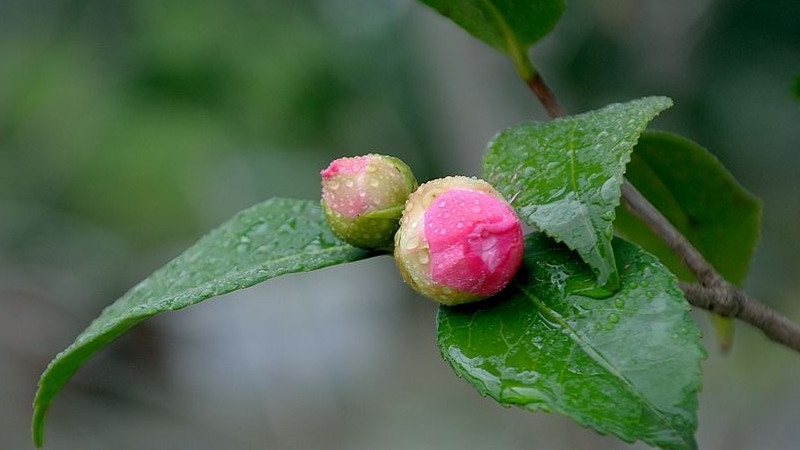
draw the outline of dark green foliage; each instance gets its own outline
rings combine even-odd
[[[643,133],[633,152],[626,177],[704,256],[727,281],[740,285],[744,282],[760,231],[761,207],[759,200],[739,185],[727,169],[708,151],[691,141],[674,134],[659,131]],[[694,281],[692,274],[658,237],[623,207],[618,207],[615,228],[625,238],[636,242],[655,255],[682,280]]]
[[[424,3],[450,19],[471,34],[489,45],[507,54],[513,60],[522,78],[528,78],[534,74],[527,58],[526,52],[529,47],[553,29],[564,11],[564,0],[515,1],[511,0],[420,0]]]
[[[676,286],[674,276],[653,257],[634,245],[615,238],[613,246],[620,269],[620,290],[610,298],[599,300],[579,294],[594,283],[593,274],[577,255],[540,233],[527,236],[524,263],[511,286],[490,301],[463,307],[441,307],[438,316],[438,335],[440,350],[457,374],[475,387],[479,392],[507,405],[515,405],[531,411],[554,411],[569,416],[579,423],[603,433],[611,433],[628,442],[639,440],[667,449],[696,449],[693,435],[697,425],[696,408],[701,372],[700,361],[706,354],[699,344],[700,333],[688,314],[689,306]]]
[[[483,176],[510,200],[524,221],[538,227],[549,235],[575,249],[596,272],[600,285],[608,291],[614,291],[618,286],[617,268],[611,248],[612,226],[615,208],[619,205],[620,189],[626,164],[639,135],[657,114],[673,104],[667,97],[650,97],[621,104],[613,104],[598,110],[549,122],[533,122],[514,126],[500,132],[490,144],[483,161]]]
[[[371,253],[350,246],[338,240],[327,227],[317,203],[304,200],[272,199],[243,211],[204,237],[178,257],[143,281],[107,308],[76,339],[74,343],[56,356],[42,375],[34,403],[34,414],[32,427],[34,442],[39,447],[43,440],[45,415],[55,395],[86,360],[117,337],[149,317],[162,312],[178,310],[213,297],[251,286],[282,274],[308,271],[365,258]]]

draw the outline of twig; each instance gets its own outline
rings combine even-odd
[[[535,73],[534,76],[524,81],[533,92],[544,107],[547,113],[551,119],[557,118],[566,115],[564,110],[559,103],[553,92],[549,88],[539,73]]]
[[[622,199],[627,209],[649,227],[682,261],[691,271],[699,282],[706,287],[713,287],[718,285],[724,280],[713,267],[691,243],[626,179],[621,188]]]
[[[734,317],[746,322],[762,330],[769,339],[800,352],[800,327],[776,311],[759,302],[729,283],[724,281],[719,286],[708,288],[697,284],[678,282],[690,304],[705,309],[726,317]]]
[[[691,271],[700,284],[678,283],[689,303],[696,307],[706,309],[722,316],[738,318],[762,330],[769,339],[800,352],[800,327],[779,313],[754,299],[724,279],[691,243],[632,185],[626,179],[622,186],[622,200],[629,211],[649,227],[682,261]],[[553,93],[538,73],[525,81],[539,100],[551,118],[561,117],[566,114]]]

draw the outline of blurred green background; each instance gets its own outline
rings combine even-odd
[[[378,151],[403,157],[422,180],[449,174],[479,175],[479,156],[495,131],[521,121],[546,116],[504,58],[412,0],[155,1],[93,0],[1,0],[0,5],[0,449],[29,448],[30,406],[40,372],[107,304],[236,211],[272,196],[316,198],[319,170],[336,156]],[[53,449],[226,448],[419,449],[644,448],[594,434],[561,417],[504,408],[480,396],[456,377],[439,357],[434,340],[434,305],[413,295],[401,282],[389,257],[291,276],[146,322],[89,362],[54,401],[45,442]],[[533,60],[570,111],[579,112],[646,95],[669,94],[677,104],[653,125],[685,134],[713,151],[744,185],[764,200],[763,234],[747,286],[753,295],[800,322],[800,107],[791,96],[791,81],[800,68],[800,2],[743,0],[607,1],[571,0],[561,23],[533,50]],[[708,335],[698,441],[706,449],[788,449],[800,442],[800,355],[768,342],[760,333],[740,323],[731,355],[721,356]],[[697,322],[710,334],[707,316],[696,311]]]

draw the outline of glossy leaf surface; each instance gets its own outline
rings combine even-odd
[[[140,283],[103,311],[69,347],[57,355],[42,375],[34,402],[33,431],[34,442],[38,446],[42,445],[45,414],[55,395],[87,359],[114,339],[144,320],[158,313],[181,309],[212,297],[248,287],[285,273],[308,271],[365,258],[371,254],[343,243],[334,236],[325,223],[318,203],[304,200],[272,199],[243,211],[204,237],[178,257]]]
[[[526,253],[522,268],[510,286],[492,300],[459,307],[441,307],[438,316],[438,342],[443,356],[456,372],[480,392],[506,405],[514,405],[532,411],[551,411],[563,414],[604,434],[611,433],[626,441],[642,440],[652,445],[673,449],[690,449],[696,447],[693,435],[697,425],[696,411],[701,372],[700,361],[706,354],[699,344],[700,333],[688,314],[689,306],[676,286],[674,276],[652,256],[634,245],[617,238],[613,244],[621,270],[621,290],[608,299],[592,299],[578,293],[594,282],[592,272],[574,253],[539,232],[526,237]]]
[[[538,0],[526,1],[504,0],[419,0],[444,16],[449,18],[472,35],[498,50],[502,51],[511,57],[521,74],[525,79],[534,73],[523,73],[524,69],[532,72],[525,53],[530,46],[552,30],[564,11],[564,0]]]
[[[625,103],[609,105],[599,110],[548,122],[533,122],[517,125],[503,130],[493,139],[483,160],[483,176],[509,199],[513,199],[513,205],[526,222],[539,228],[576,251],[595,271],[600,285],[608,291],[615,291],[619,283],[611,242],[614,211],[619,204],[620,188],[627,163],[639,135],[657,114],[673,104],[667,97],[649,97]]]

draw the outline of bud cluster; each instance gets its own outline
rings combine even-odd
[[[322,208],[327,221],[336,235],[352,245],[370,249],[393,250],[397,266],[404,280],[420,294],[447,305],[453,305],[476,301],[495,295],[513,278],[522,261],[523,249],[522,227],[514,210],[492,186],[483,180],[459,176],[442,178],[424,184],[418,188],[411,170],[397,158],[372,154],[364,156],[337,159],[322,171]]]

